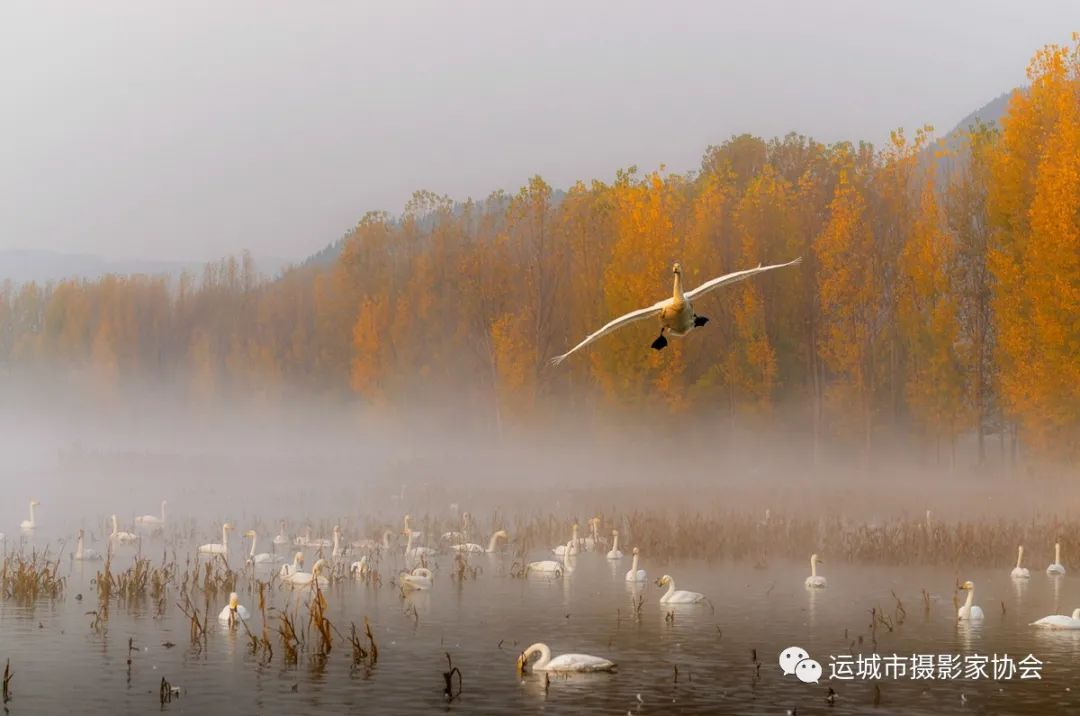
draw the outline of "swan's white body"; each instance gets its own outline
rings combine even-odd
[[[670,575],[665,575],[657,581],[657,586],[668,586],[668,591],[658,599],[661,604],[684,604],[697,603],[705,600],[704,594],[683,590],[676,590],[674,581]]]
[[[508,536],[506,532],[502,530],[498,530],[492,534],[486,549],[481,545],[474,543],[455,544],[451,546],[451,550],[461,553],[493,553],[497,551],[497,543],[499,539],[504,539]]]
[[[606,556],[608,560],[620,560],[623,558],[623,554],[619,549],[619,535],[618,530],[613,530],[613,540],[612,549],[608,552]]]
[[[403,589],[408,590],[430,590],[433,583],[433,574],[428,568],[418,567],[410,573],[404,572],[399,575],[399,582]]]
[[[221,555],[228,558],[228,533],[233,529],[230,523],[224,523],[222,527],[222,543],[210,543],[199,546],[198,553],[212,555]]]
[[[1061,630],[1080,630],[1080,608],[1074,610],[1071,616],[1061,615],[1055,615],[1044,617],[1030,624],[1041,628]]]
[[[283,564],[279,572],[279,576],[283,578],[287,578],[298,572],[301,566],[303,565],[304,557],[302,552],[296,552],[292,564]]]
[[[526,576],[530,573],[538,573],[557,577],[561,576],[564,570],[564,566],[562,562],[551,560],[545,560],[528,563],[525,569]]]
[[[278,535],[273,538],[273,544],[276,546],[283,546],[289,544],[289,540],[285,533],[285,521],[280,521],[280,531]]]
[[[249,555],[248,562],[254,564],[266,564],[280,562],[281,558],[275,554],[267,553],[256,553],[257,533],[253,530],[248,530],[244,535],[251,538],[251,547]]]
[[[360,560],[352,562],[350,566],[350,573],[358,580],[363,578],[368,573],[367,556],[365,555],[360,558]]]
[[[160,506],[160,516],[152,515],[149,514],[136,517],[134,521],[137,527],[158,528],[164,526],[166,518],[165,515],[167,501],[162,500]]]
[[[556,546],[552,551],[556,556],[577,555],[579,551],[579,539],[578,535],[579,527],[576,523],[572,527],[572,536],[568,544]]]
[[[1060,547],[1060,543],[1055,543],[1055,562],[1048,566],[1046,572],[1049,575],[1063,575],[1067,572],[1061,563],[1060,554],[1061,550]]]
[[[434,556],[435,550],[431,548],[420,546],[413,546],[414,532],[406,530],[407,536],[407,542],[405,550],[405,557],[413,559],[418,559],[423,557]]]
[[[28,520],[25,520],[20,523],[20,528],[24,530],[32,530],[36,528],[36,521],[35,508],[41,504],[36,500],[32,500],[29,504],[29,508],[30,516]]]
[[[316,583],[320,589],[325,588],[329,585],[329,580],[325,577],[321,576],[321,572],[326,564],[326,560],[320,558],[313,566],[311,573],[296,571],[282,580],[296,587],[309,588]]]
[[[135,542],[138,540],[138,536],[133,533],[119,530],[117,517],[114,513],[111,517],[113,529],[110,535],[111,540],[124,544],[130,544]]]
[[[616,668],[616,664],[608,659],[584,654],[565,654],[553,657],[549,647],[542,643],[537,643],[528,647],[518,659],[518,672],[524,672],[533,654],[539,654],[540,658],[530,666],[532,671],[545,672],[587,672],[612,671]]]
[[[633,555],[631,568],[626,574],[625,581],[630,582],[641,583],[647,581],[647,575],[646,571],[642,569],[638,569],[639,557],[639,550],[636,546],[632,552]]]
[[[666,346],[665,332],[675,336],[684,336],[695,328],[704,325],[707,320],[695,314],[692,302],[714,289],[740,281],[760,273],[801,263],[801,257],[787,263],[758,267],[721,276],[707,281],[695,289],[686,292],[682,291],[681,266],[677,262],[672,269],[675,276],[672,297],[658,302],[648,307],[636,310],[614,319],[587,337],[567,352],[551,359],[551,363],[556,366],[562,363],[567,357],[605,335],[632,323],[654,317],[660,317],[661,333],[653,347],[659,349]]]
[[[1011,571],[1010,575],[1013,580],[1024,580],[1030,578],[1030,573],[1028,569],[1021,566],[1023,555],[1023,547],[1021,544],[1018,548],[1018,555],[1016,565]]]
[[[974,584],[970,581],[967,581],[959,588],[968,592],[965,604],[958,609],[958,619],[964,621],[980,621],[985,617],[980,607],[973,605],[974,589]]]
[[[250,613],[244,606],[239,604],[238,595],[234,592],[230,594],[230,600],[228,605],[222,609],[218,616],[219,622],[228,623],[237,616],[245,621],[250,618]]]
[[[92,549],[84,547],[84,530],[80,529],[78,535],[77,547],[74,556],[74,560],[85,561],[97,561],[103,559],[99,553]]]
[[[811,575],[805,579],[805,588],[826,588],[827,585],[826,577],[817,575],[817,565],[820,561],[817,554],[811,554]]]

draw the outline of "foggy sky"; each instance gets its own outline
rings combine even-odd
[[[57,2],[4,0],[0,10],[0,249],[33,248],[124,257],[211,259],[249,247],[258,254],[301,258],[339,237],[368,209],[399,210],[415,188],[480,199],[496,188],[514,190],[537,172],[558,188],[580,179],[610,179],[618,167],[694,169],[705,147],[742,131],[769,137],[795,130],[824,141],[861,137],[880,143],[891,128],[932,123],[942,133],[979,106],[1021,82],[1031,53],[1047,42],[1065,43],[1080,26],[1080,3],[1064,0],[1037,3],[971,1],[883,3],[864,0],[713,2],[325,2]]]

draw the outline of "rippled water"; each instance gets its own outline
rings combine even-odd
[[[148,600],[133,604],[114,603],[105,634],[90,629],[97,596],[90,582],[100,564],[63,563],[69,580],[64,597],[23,606],[12,599],[0,600],[0,659],[10,658],[14,672],[12,709],[23,712],[136,713],[158,708],[161,677],[182,688],[180,698],[162,708],[167,711],[295,714],[366,707],[394,713],[428,712],[442,708],[465,713],[671,713],[674,705],[683,712],[716,713],[865,713],[876,704],[878,713],[1019,713],[1078,712],[1080,696],[1068,690],[1080,675],[1080,633],[1042,633],[1027,625],[1036,618],[1080,606],[1076,577],[1052,578],[1035,569],[1028,585],[1012,583],[1007,568],[958,574],[949,571],[827,565],[828,589],[808,592],[801,583],[810,565],[774,564],[762,570],[743,565],[684,562],[659,566],[643,561],[650,583],[638,590],[623,581],[630,559],[612,563],[597,554],[583,554],[567,576],[555,580],[511,578],[509,556],[473,556],[478,578],[458,583],[451,578],[451,557],[436,558],[434,588],[405,598],[389,583],[395,565],[383,562],[381,588],[343,580],[327,589],[328,617],[341,632],[369,617],[380,650],[375,666],[352,668],[349,646],[340,640],[325,661],[303,653],[297,666],[285,666],[277,634],[273,660],[250,654],[247,639],[212,622],[205,649],[191,648],[188,623],[176,605],[179,590],[173,589],[162,617]],[[898,621],[894,591],[907,613],[900,625],[876,628],[879,654],[1008,654],[1018,660],[1031,653],[1044,662],[1041,680],[829,681],[829,655],[872,652],[871,607]],[[562,677],[518,676],[514,662],[522,649],[535,641],[547,642],[555,653],[585,652],[617,661],[617,673]],[[821,684],[804,684],[782,673],[776,662],[781,649],[800,645],[825,666]],[[976,601],[987,613],[983,625],[957,626],[952,598],[957,577],[976,582]],[[712,604],[664,608],[653,580],[664,572],[674,576],[678,587],[706,593]],[[448,708],[443,691],[447,652],[462,673],[463,691]],[[246,582],[240,588],[242,603],[254,610],[257,599]],[[292,590],[278,587],[272,595],[273,606],[283,607]],[[120,549],[114,572],[130,563],[132,550]],[[838,693],[832,706],[825,702],[830,686]],[[250,624],[257,633],[262,620],[255,613]],[[638,612],[633,603],[638,594],[645,599]],[[128,664],[128,638],[136,646]],[[927,612],[921,590],[931,594]],[[148,554],[161,552],[150,542]]]

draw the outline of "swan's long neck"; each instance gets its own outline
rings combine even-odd
[[[256,544],[257,536],[255,532],[252,532],[252,540],[250,553],[250,557],[253,558],[256,553]]]
[[[673,580],[669,576],[668,583],[668,589],[664,596],[665,599],[670,598],[675,591],[675,584]]]
[[[635,553],[633,555],[631,568],[630,572],[636,576],[636,572],[638,571],[639,554]]]
[[[280,529],[279,536],[283,538],[284,538],[285,534],[285,522],[281,520],[280,525]]]
[[[29,506],[30,508],[30,524],[36,524],[35,519],[35,505],[32,501]]]
[[[227,555],[228,545],[227,537],[228,533],[228,529],[223,525],[222,534],[222,544],[223,550]]]
[[[334,530],[333,535],[333,554],[337,556],[340,552],[340,545],[339,547],[340,539],[340,533],[338,530]]]
[[[118,532],[118,521],[116,515],[112,515],[112,524],[113,528],[112,535],[116,535]]]
[[[391,531],[387,530],[383,532],[383,538],[382,542],[383,548],[388,550],[391,546],[390,543]]]
[[[1018,556],[1016,566],[1017,570],[1021,567],[1021,563],[1023,555],[1023,548],[1021,545],[1018,549]]]
[[[84,538],[83,533],[84,532],[80,531],[77,544],[76,557],[77,559],[81,559],[84,555]]]
[[[487,550],[489,553],[495,551],[498,539],[502,536],[500,531],[496,531],[491,536]]]
[[[1060,555],[1061,551],[1060,547],[1060,543],[1055,543],[1055,564],[1061,564]]]
[[[612,551],[618,551],[619,543],[619,536],[617,532],[613,535],[613,544]]]
[[[163,524],[165,522],[166,502],[166,501],[162,501],[160,510],[161,512],[161,520]]]
[[[676,271],[674,274],[673,289],[673,299],[677,302],[685,301],[685,298],[682,286],[681,275],[681,271]]]
[[[1080,620],[1080,608],[1078,608],[1073,611],[1072,615],[1072,619],[1076,620]]]
[[[968,594],[964,605],[965,615],[966,618],[970,619],[971,609],[973,603],[974,593],[974,588],[968,590]]]
[[[410,553],[413,548],[413,539],[411,530],[406,529],[407,535],[407,542],[405,550],[406,554]]]
[[[534,665],[534,669],[542,669],[547,666],[551,659],[551,653],[550,649],[546,644],[538,643],[530,647],[526,654],[527,656],[534,652],[539,652],[540,657]]]
[[[811,560],[811,577],[815,577],[817,576],[816,572],[816,568],[817,562],[816,556],[812,556],[810,562]]]

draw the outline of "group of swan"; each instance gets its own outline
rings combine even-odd
[[[740,281],[760,273],[799,264],[801,257],[787,263],[753,268],[724,275],[707,281],[693,290],[684,292],[682,286],[682,271],[679,262],[673,265],[674,283],[672,297],[659,301],[651,306],[633,311],[610,321],[565,353],[550,359],[553,365],[558,366],[569,356],[605,335],[634,322],[654,317],[660,317],[660,335],[650,346],[656,350],[661,350],[669,344],[665,335],[684,336],[696,328],[706,325],[708,318],[695,313],[692,302],[714,289]]]

